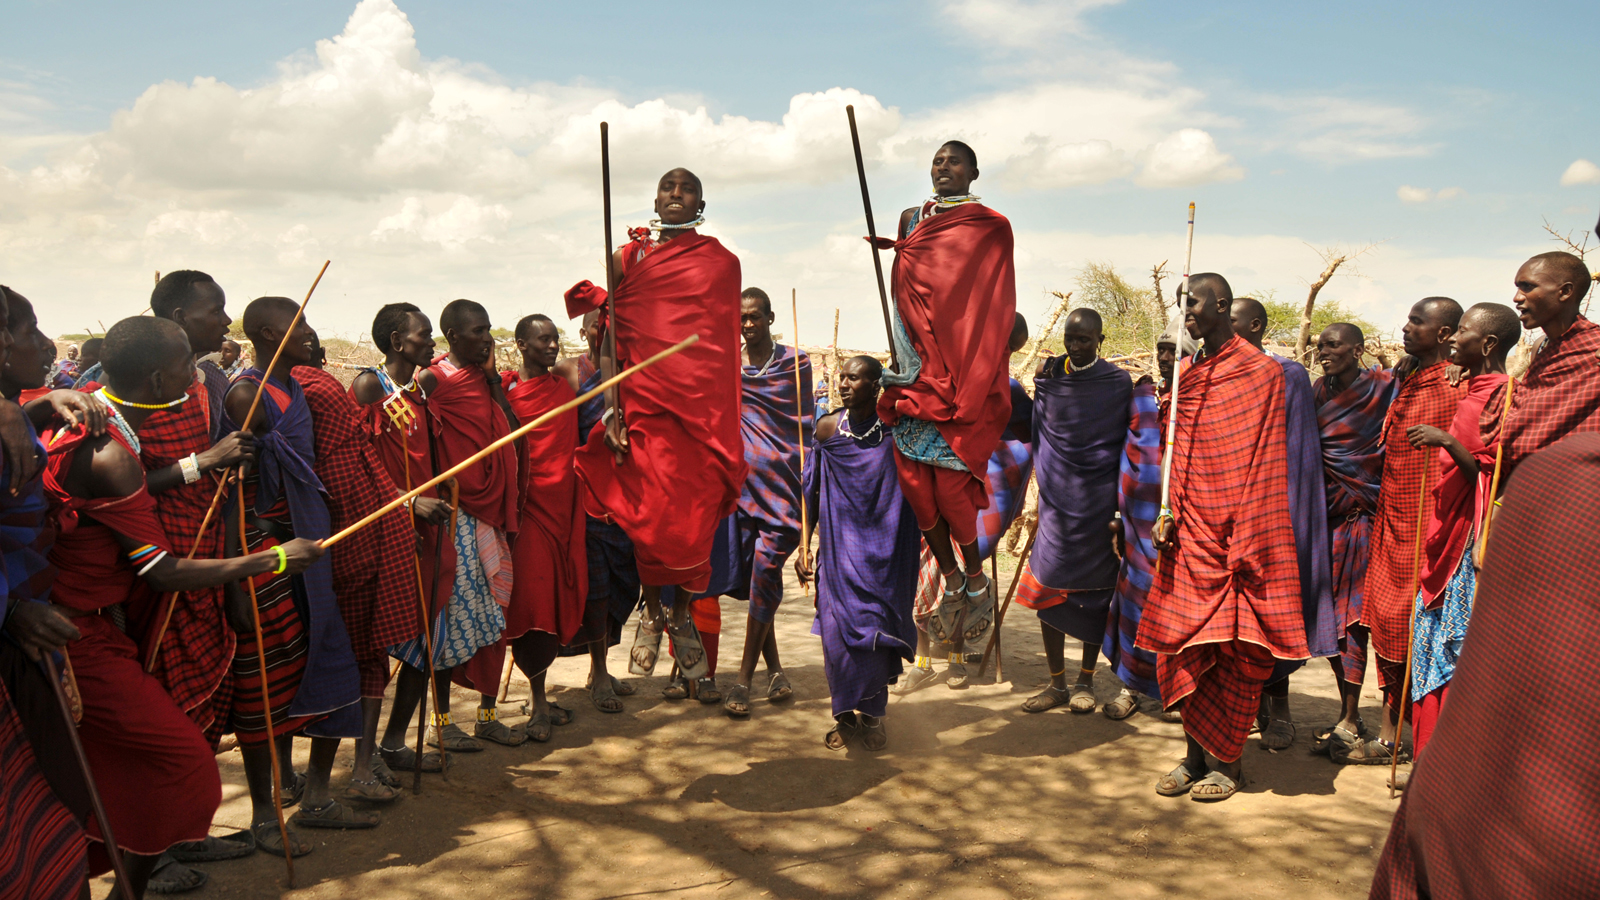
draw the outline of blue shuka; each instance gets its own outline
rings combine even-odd
[[[1308,373],[1299,363],[1273,354],[1283,370],[1286,389],[1287,436],[1289,506],[1299,567],[1303,613],[1309,654],[1312,658],[1337,656],[1344,623],[1337,622],[1332,591],[1332,565],[1321,442],[1316,400]],[[1304,661],[1280,660],[1275,666],[1272,681],[1276,681],[1302,666]]]

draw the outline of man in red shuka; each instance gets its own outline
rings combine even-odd
[[[714,530],[735,508],[747,471],[740,427],[740,262],[715,239],[698,233],[705,206],[700,178],[680,167],[661,177],[654,206],[658,217],[648,229],[630,230],[631,242],[614,253],[615,282],[614,355],[602,354],[602,370],[618,372],[696,333],[700,341],[608,391],[608,413],[577,454],[576,465],[588,514],[618,523],[633,542],[646,606],[630,656],[630,672],[649,675],[655,666],[662,630],[671,630],[673,654],[685,679],[698,680],[708,673],[706,653],[689,613],[688,597],[709,587]],[[604,305],[606,293],[585,280],[567,292],[568,314],[573,317]],[[670,619],[662,614],[662,587],[689,592],[672,605]]]
[[[958,633],[968,643],[986,635],[994,617],[995,589],[983,572],[977,541],[977,513],[988,506],[986,469],[1011,416],[1008,342],[1014,328],[1016,299],[1012,232],[1008,219],[982,205],[969,188],[979,174],[974,151],[961,141],[949,141],[939,148],[932,161],[933,196],[921,206],[904,210],[893,246],[897,251],[892,271],[895,371],[884,373],[878,411],[883,422],[893,428],[897,465],[903,491],[946,580],[938,607],[927,623],[932,636],[943,643]],[[951,541],[961,549],[958,562]]]

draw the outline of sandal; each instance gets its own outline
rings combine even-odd
[[[1044,712],[1066,703],[1071,693],[1066,689],[1058,688],[1051,684],[1046,687],[1044,691],[1024,701],[1022,705],[1023,711],[1030,713],[1039,713]]]
[[[723,701],[723,695],[717,687],[714,676],[709,675],[695,682],[695,694],[700,703],[707,705],[713,705]]]
[[[723,706],[724,710],[731,718],[747,718],[750,714],[749,686],[737,684],[732,685],[726,694]]]
[[[1138,696],[1127,688],[1123,688],[1113,700],[1102,707],[1102,713],[1109,719],[1119,721],[1130,717],[1138,708]]]
[[[590,688],[591,701],[598,710],[604,713],[620,713],[624,711],[624,706],[618,695],[615,680],[608,678],[599,684]]]
[[[904,695],[912,693],[926,686],[937,677],[933,667],[912,666],[894,690],[897,695]]]
[[[408,746],[392,749],[379,746],[378,750],[383,762],[393,770],[404,772],[415,772],[417,763],[414,749]],[[443,757],[439,751],[426,751],[422,758],[422,773],[439,773],[443,771]]]
[[[690,692],[688,682],[678,675],[675,666],[675,670],[668,684],[662,691],[662,696],[666,699],[672,701],[681,701],[689,698]]]
[[[1219,770],[1213,769],[1206,776],[1192,784],[1190,792],[1190,799],[1199,802],[1219,802],[1229,798],[1239,791],[1241,784],[1235,781]],[[1208,790],[1211,788],[1221,788],[1221,790]]]
[[[652,619],[645,615],[640,616],[633,645],[629,653],[629,672],[636,675],[647,676],[652,674],[659,658],[661,638],[667,624],[665,614],[660,618]]]
[[[553,701],[548,701],[547,705],[549,709],[549,715],[552,725],[558,727],[569,725],[574,721],[575,716],[572,710],[560,706]]]
[[[307,782],[306,776],[302,773],[294,772],[293,780],[283,785],[281,789],[282,803],[282,808],[287,809],[298,805],[304,794]]]
[[[983,578],[985,584],[977,591],[971,590],[970,586],[973,582],[973,576],[968,576],[968,588],[965,595],[966,603],[966,613],[962,625],[962,632],[966,642],[975,643],[989,631],[993,621],[996,604],[996,592],[994,582],[981,572],[976,576]]]
[[[210,880],[207,873],[186,866],[177,860],[169,853],[164,853],[159,856],[155,867],[149,877],[146,889],[148,893],[165,895],[189,892],[204,886]]]
[[[384,784],[376,778],[368,779],[359,779],[351,778],[340,799],[349,802],[355,802],[379,804],[392,802],[400,796],[399,789]]]
[[[1350,747],[1357,743],[1365,732],[1365,723],[1358,719],[1355,733],[1336,723],[1317,731],[1310,749],[1311,753],[1331,757],[1334,746]]]
[[[841,715],[835,719],[835,724],[827,733],[824,738],[824,744],[828,749],[836,751],[846,749],[849,739],[854,737],[859,725],[855,712],[850,712]]]
[[[939,602],[927,621],[928,632],[938,643],[948,643],[960,616],[966,605],[965,576],[958,571],[945,575],[945,588],[942,592]],[[956,578],[960,578],[960,583],[956,584]]]
[[[540,743],[549,742],[553,736],[553,727],[550,716],[546,713],[541,713],[533,716],[519,727],[523,730],[527,740]]]
[[[702,642],[692,616],[685,615],[681,623],[674,625],[669,619],[665,629],[671,636],[671,652],[684,679],[697,681],[709,675],[709,662]]]
[[[482,743],[469,736],[457,725],[452,723],[439,727],[435,727],[427,743],[432,746],[451,752],[481,752],[484,748]]]
[[[1334,762],[1343,765],[1389,765],[1392,761],[1402,763],[1411,761],[1409,747],[1377,739],[1360,740],[1349,746],[1337,746],[1332,749],[1331,755]]]
[[[385,761],[381,753],[371,755],[369,768],[372,777],[379,782],[392,788],[400,788],[402,783],[398,775],[392,771]]]
[[[496,709],[491,708],[487,711],[490,718],[477,720],[473,736],[505,746],[512,747],[519,746],[527,741],[526,737],[498,720]],[[480,709],[480,714],[485,711]]]
[[[1159,795],[1167,797],[1175,797],[1189,792],[1194,784],[1198,782],[1203,776],[1197,775],[1189,769],[1186,759],[1159,781],[1156,787],[1156,791]]]
[[[875,717],[862,713],[859,718],[862,726],[861,737],[864,749],[874,752],[883,750],[888,742],[884,717]]]
[[[1095,711],[1097,704],[1092,685],[1081,682],[1075,682],[1070,690],[1069,710],[1075,714],[1089,714]]]
[[[961,662],[951,662],[947,669],[948,676],[946,684],[950,689],[964,689],[968,683],[969,675],[965,664]]]
[[[378,826],[381,817],[374,813],[363,814],[335,800],[331,800],[320,808],[302,807],[291,819],[292,824],[302,827],[333,829],[368,829]]]
[[[772,674],[769,684],[768,698],[769,702],[775,703],[792,699],[794,693],[791,685],[784,672],[780,671]]]
[[[254,825],[249,830],[256,848],[261,851],[282,858],[285,854],[281,832],[275,820]],[[295,843],[289,856],[297,858],[307,855],[312,851],[312,846],[307,842],[301,841],[296,833],[291,828],[289,831],[290,839]]]
[[[1183,715],[1181,709],[1163,709],[1159,716],[1160,720],[1168,723],[1183,724]]]
[[[1285,719],[1273,719],[1261,735],[1261,745],[1263,749],[1275,752],[1287,749],[1293,745],[1296,735],[1296,727]]]
[[[204,840],[180,842],[170,847],[167,853],[178,862],[187,864],[222,861],[245,857],[253,854],[255,850],[254,843],[248,830],[222,836],[208,835]]]
[[[633,683],[629,682],[624,682],[613,676],[608,676],[614,691],[618,696],[631,696],[636,693],[636,689]]]

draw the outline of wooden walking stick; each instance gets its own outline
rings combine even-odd
[[[801,376],[799,355],[797,291],[792,288],[791,296],[794,330],[793,340],[796,353],[795,368],[795,376],[797,392],[797,424],[800,468],[802,479],[804,475],[805,457],[804,410],[804,393]],[[803,496],[800,503],[801,523],[801,534],[807,533],[808,521],[808,510]],[[800,552],[807,569],[811,568],[809,546],[802,546]],[[803,594],[810,594],[810,589],[808,583],[802,583]]]
[[[53,652],[45,651],[41,656],[52,690],[64,719],[73,752],[82,773],[94,816],[99,823],[101,834],[119,886],[119,892],[123,898],[132,898],[133,891],[111,823],[99,794],[87,756],[82,744],[68,698],[62,686],[61,674],[55,662]]]
[[[1411,604],[1405,662],[1400,690],[1399,716],[1394,738],[1394,745],[1391,749],[1391,775],[1389,782],[1392,800],[1395,795],[1395,778],[1397,770],[1399,748],[1404,727],[1406,710],[1410,700],[1410,678],[1414,653],[1415,628],[1417,619],[1417,595],[1420,589],[1422,554],[1425,527],[1428,520],[1427,502],[1429,491],[1430,458],[1425,457],[1418,507],[1416,536],[1414,542],[1413,571],[1408,598]],[[1423,448],[1424,453],[1431,452]]]
[[[545,413],[496,440],[456,465],[391,501],[381,508],[322,541],[320,546],[329,547],[371,524],[425,491],[475,465],[496,451],[551,420],[577,407],[642,370],[680,352],[698,341],[699,335],[691,335],[681,341],[603,381],[591,390]]]
[[[1488,538],[1495,509],[1497,505],[1505,442],[1505,428],[1511,409],[1515,379],[1508,375],[1506,383],[1506,398],[1499,426],[1501,437],[1496,446],[1495,466],[1492,474],[1488,505],[1484,513],[1483,524],[1474,552],[1474,565],[1481,569],[1485,558]],[[1474,586],[1474,596],[1476,592],[1476,580]]]
[[[617,325],[614,296],[616,288],[616,278],[611,217],[611,203],[608,122],[601,121],[600,126],[602,176],[602,195],[607,297],[606,301],[607,323],[604,338],[604,351],[601,362],[609,355],[613,367],[612,372],[603,374],[615,374],[617,361],[615,336]],[[625,429],[620,408],[620,391],[609,396],[610,419]]]
[[[996,666],[996,681],[1002,680],[1003,665],[999,653],[999,633],[1006,612],[1016,591],[1037,536],[1037,524],[1029,532],[1029,536],[1019,556],[1014,576],[996,618],[994,629],[979,666],[978,675],[982,675],[986,668],[991,652],[993,652]]]
[[[229,480],[226,472],[219,480],[218,488],[195,536],[193,544],[185,559],[193,559],[202,538],[225,492]],[[146,672],[153,671],[158,651],[175,609],[179,592],[169,594],[166,613],[153,641],[147,663]],[[266,374],[258,388],[241,429],[249,429],[249,424],[260,404],[265,387],[264,382],[275,366],[281,355],[288,334],[286,333],[273,356],[270,364],[263,370]],[[326,259],[288,327],[291,333],[301,320],[312,296],[331,262]],[[241,479],[243,467],[239,469]]]
[[[420,795],[422,786],[422,773],[429,698],[434,689],[434,641],[431,629],[431,611],[437,598],[438,570],[441,564],[444,534],[436,532],[434,578],[432,586],[424,586],[420,549],[413,548],[414,569],[418,585],[418,596],[426,660],[424,668],[426,682],[419,703],[418,733],[413,772],[413,794]],[[404,405],[404,413],[385,410],[400,430],[404,459],[404,475],[407,491],[411,488],[409,442],[408,427],[415,414],[402,398],[397,405]],[[452,497],[452,524],[455,516],[456,498]],[[444,769],[444,752],[441,746],[441,775]]]
[[[1166,447],[1162,459],[1160,508],[1152,531],[1161,529],[1163,520],[1168,523],[1168,528],[1174,527],[1175,522],[1170,503],[1171,473],[1178,415],[1179,383],[1181,368],[1181,334],[1177,343],[1178,352],[1174,361],[1172,386],[1166,437]],[[1185,258],[1182,280],[1176,305],[1180,314],[1188,296],[1192,257],[1195,205],[1192,201],[1189,205]],[[1158,550],[1153,569],[1158,574],[1162,554]]]
[[[892,372],[900,373],[895,345],[893,328],[872,210],[866,177],[858,130],[852,105],[847,105],[846,110],[850,128],[852,143],[865,212],[869,241],[871,245],[877,283],[889,346]]]

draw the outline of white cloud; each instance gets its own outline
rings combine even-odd
[[[1019,48],[1039,47],[1064,35],[1079,35],[1085,32],[1082,16],[1092,9],[1119,4],[1122,0],[1044,0],[1040,2],[1026,2],[1022,0],[945,0],[944,10],[952,25],[971,39],[999,46]]]
[[[1148,187],[1187,187],[1213,182],[1237,181],[1244,177],[1244,170],[1232,164],[1232,157],[1219,151],[1212,136],[1201,129],[1187,128],[1176,132],[1153,146],[1144,157],[1144,165],[1135,183]]]
[[[1268,149],[1287,149],[1301,156],[1327,163],[1342,164],[1394,158],[1424,157],[1438,149],[1438,144],[1420,141],[1419,137],[1428,123],[1427,119],[1409,108],[1348,98],[1321,96],[1273,96],[1258,99],[1259,105],[1283,114],[1282,119],[1274,123],[1274,138],[1263,142]]]
[[[1586,159],[1577,159],[1565,171],[1561,177],[1560,186],[1595,185],[1600,185],[1600,167]]]
[[[400,211],[380,219],[372,233],[374,239],[384,241],[407,236],[426,242],[438,244],[448,250],[459,250],[470,241],[493,243],[506,232],[511,213],[504,205],[485,206],[466,196],[457,196],[448,208],[437,214],[430,214],[420,198],[412,196],[405,199]]]
[[[1397,190],[1397,197],[1403,204],[1414,205],[1438,201],[1442,202],[1465,196],[1465,189],[1458,187],[1448,187],[1437,190],[1415,187],[1408,185],[1402,185]]]

